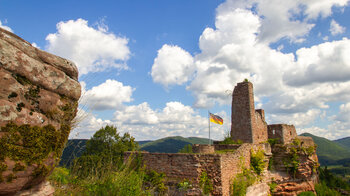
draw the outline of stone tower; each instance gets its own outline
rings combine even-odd
[[[240,140],[246,143],[258,143],[266,141],[268,140],[267,124],[265,120],[264,110],[261,109],[255,110],[254,102],[253,85],[251,82],[240,82],[234,89],[232,99],[231,134],[231,138],[236,141]]]

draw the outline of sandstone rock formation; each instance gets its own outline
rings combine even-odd
[[[76,114],[78,101],[80,97],[81,89],[78,79],[78,72],[76,67],[72,62],[51,54],[31,46],[31,44],[12,33],[0,28],[0,195],[10,195],[42,183],[45,178],[52,170],[58,162],[71,128],[72,122]]]

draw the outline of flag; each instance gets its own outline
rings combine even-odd
[[[210,122],[211,122],[222,125],[223,123],[223,119],[220,117],[211,113],[209,113],[210,115]]]

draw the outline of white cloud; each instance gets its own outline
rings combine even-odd
[[[177,46],[173,46],[165,44],[158,51],[157,57],[155,58],[151,73],[154,82],[160,83],[166,87],[175,84],[180,85],[186,82],[190,79],[194,72],[193,60],[192,56],[181,48]]]
[[[313,21],[318,17],[329,17],[332,13],[332,8],[341,8],[347,5],[350,0],[307,0],[309,1],[301,0],[284,0],[282,4],[277,0],[227,0],[217,8],[217,13],[220,14],[232,12],[238,8],[245,9],[253,9],[256,14],[262,19],[260,33],[258,36],[259,40],[268,43],[275,42],[283,38],[289,39],[293,42],[301,42],[305,40],[304,35],[305,37],[314,26]]]
[[[0,19],[0,28],[2,28],[8,31],[13,32],[13,30],[9,27],[5,25],[6,23],[6,21],[4,22],[5,24],[4,25]]]
[[[168,102],[162,110],[154,110],[150,108],[149,104],[145,102],[141,104],[132,106],[128,106],[121,110],[117,110],[115,113],[115,120],[118,127],[125,132],[129,132],[139,140],[150,139],[154,140],[155,139],[171,136],[178,136],[189,137],[191,136],[208,138],[208,119],[199,115],[192,107],[184,105],[179,102]],[[218,113],[224,120],[224,125],[211,125],[211,137],[217,139],[222,139],[224,134],[230,127],[230,121],[225,112]]]
[[[130,53],[128,46],[128,38],[117,36],[115,34],[107,32],[107,27],[104,25],[99,25],[96,29],[88,25],[88,21],[81,19],[76,20],[71,20],[64,22],[59,22],[57,25],[57,32],[53,34],[49,34],[46,38],[48,42],[47,49],[48,51],[69,59],[75,62],[81,75],[91,72],[99,72],[112,67],[122,69],[126,69],[128,68],[125,62],[129,59]]]
[[[296,66],[284,75],[284,79],[288,85],[296,86],[307,85],[317,82],[319,83],[330,82],[344,82],[350,80],[350,58],[348,54],[350,54],[350,40],[346,38],[342,39],[344,40],[330,42],[326,42],[322,44],[313,46],[310,48],[302,48],[296,51],[297,57],[297,61]]]
[[[265,109],[270,122],[277,123],[292,123],[299,127],[307,127],[324,114],[323,110],[331,107],[327,104],[335,101],[350,102],[350,59],[348,58],[350,42],[347,38],[338,41],[328,42],[297,50],[295,55],[270,48],[270,44],[283,39],[291,40],[291,44],[301,42],[307,39],[308,32],[316,25],[312,23],[319,17],[329,17],[332,13],[332,9],[347,6],[348,0],[335,1],[331,0],[312,0],[308,1],[296,0],[288,0],[281,3],[277,1],[253,0],[228,0],[217,8],[215,27],[205,29],[199,39],[199,47],[202,51],[193,57],[194,61],[195,76],[190,82],[186,89],[192,92],[195,99],[194,107],[210,108],[216,103],[230,105],[231,97],[226,94],[228,90],[232,92],[235,84],[246,78],[253,82],[255,96],[260,100],[258,104]],[[336,137],[334,133],[332,137]]]
[[[108,120],[103,120],[97,117],[91,113],[86,112],[85,110],[79,109],[78,110],[76,118],[77,124],[77,125],[71,132],[69,138],[72,139],[88,139],[92,137],[94,133],[100,129],[101,128],[107,125],[115,125],[112,121]]]
[[[346,29],[347,28],[343,27],[340,25],[334,20],[332,20],[330,24],[330,30],[329,30],[333,36],[336,35],[344,33]]]
[[[90,90],[86,90],[85,87],[86,86],[84,82],[81,82],[82,90],[82,96],[80,102],[81,107],[86,105],[89,109],[96,110],[111,110],[118,109],[123,107],[123,103],[132,102],[132,94],[135,89],[130,86],[126,86],[122,83],[115,80],[108,79],[103,83],[97,86],[92,87]]]

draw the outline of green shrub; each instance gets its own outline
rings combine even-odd
[[[164,195],[166,192],[168,188],[165,185],[165,178],[167,176],[163,173],[157,173],[156,171],[152,170],[147,170],[145,173],[144,178],[144,182],[146,189],[147,190],[151,190],[156,192],[161,195]]]
[[[264,151],[260,149],[255,153],[253,150],[251,153],[251,163],[250,161],[251,168],[256,174],[261,175],[261,174],[264,169],[266,165],[264,161],[265,156],[264,155]]]
[[[256,178],[254,174],[251,170],[245,169],[243,169],[243,172],[239,174],[236,175],[231,186],[231,192],[233,196],[244,196],[246,195],[247,187],[248,187],[253,184],[256,180]]]
[[[90,183],[83,184],[84,189],[85,191],[84,195],[90,195],[109,196],[113,196],[136,195],[142,195],[143,191],[142,187],[143,181],[143,174],[133,171],[129,171],[126,169],[118,172],[114,172],[106,177],[102,179],[97,180]]]
[[[275,190],[277,186],[277,183],[273,182],[272,182],[267,185],[269,185],[270,193],[273,193]]]
[[[328,187],[326,183],[325,182],[321,182],[321,183],[315,185],[315,189],[318,196],[340,196],[341,194],[334,190]]]
[[[180,149],[178,153],[193,153],[192,149],[192,145],[190,144],[185,145],[182,149]]]
[[[70,181],[70,176],[71,178],[70,171],[66,168],[60,167],[56,167],[53,171],[51,175],[49,176],[49,180],[53,182],[55,184],[61,185],[68,184]]]
[[[204,172],[206,171],[202,172],[200,177],[200,181],[199,183],[202,190],[205,195],[206,195],[210,194],[213,189],[213,185],[206,172]]]
[[[192,184],[188,179],[184,179],[184,180],[177,184],[177,188],[181,190],[189,190],[187,189],[192,188]]]
[[[279,139],[277,138],[273,139],[268,139],[267,143],[268,142],[271,146],[275,146],[273,145],[280,143]]]

